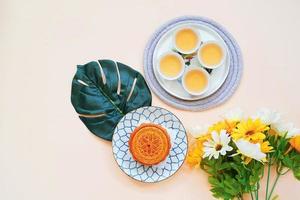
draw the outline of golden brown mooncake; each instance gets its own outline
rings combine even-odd
[[[153,165],[157,164],[166,159],[170,151],[171,146],[170,139],[169,135],[165,129],[159,125],[148,123],[143,123],[138,127],[134,130],[130,136],[129,143],[129,149],[135,160],[145,165]]]

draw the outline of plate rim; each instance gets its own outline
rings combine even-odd
[[[168,180],[170,178],[176,174],[182,167],[186,161],[188,152],[189,150],[189,140],[187,132],[182,122],[174,113],[170,111],[165,108],[158,106],[154,106],[150,105],[152,106],[143,106],[133,110],[127,113],[122,117],[118,123],[115,128],[116,128],[121,121],[122,120],[124,119],[127,114],[134,112],[139,109],[144,108],[148,108],[153,107],[157,109],[157,108],[165,110],[175,116],[182,126],[184,130],[186,140],[187,144],[186,152],[185,153],[184,158],[179,166],[175,171],[174,173],[160,180],[156,181],[152,181],[148,182],[141,180],[136,179],[125,172],[121,167],[117,161],[115,154],[113,150],[114,145],[113,144],[113,140],[115,133],[115,131],[114,131],[112,139],[112,149],[111,147],[113,157],[115,162],[122,172],[135,181],[144,183],[149,184],[157,183]],[[143,164],[142,166],[144,166]]]

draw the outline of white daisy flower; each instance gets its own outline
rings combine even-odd
[[[236,109],[232,109],[226,112],[223,116],[225,119],[236,121],[239,121],[243,119],[244,117],[244,113],[242,109],[240,108],[234,108]]]
[[[293,123],[289,123],[279,122],[271,125],[271,129],[272,129],[279,135],[283,137],[286,133],[286,138],[290,138],[300,134],[300,129],[295,127]]]
[[[207,134],[209,126],[210,125],[205,125],[201,126],[197,125],[195,126],[190,128],[188,132],[195,138],[198,138],[206,134]]]
[[[264,123],[268,125],[273,124],[279,122],[280,118],[281,117],[279,113],[273,110],[270,110],[266,108],[263,108],[259,109],[257,113],[253,116],[253,119],[259,119]]]
[[[214,158],[215,159],[219,159],[218,158],[220,154],[224,156],[225,155],[227,151],[231,151],[233,149],[232,147],[228,145],[230,141],[231,140],[229,135],[226,132],[226,130],[221,130],[219,135],[216,131],[214,131],[211,133],[212,137],[212,140],[207,141],[203,143],[204,147],[204,153],[203,158],[209,157],[210,160],[213,156]]]
[[[264,160],[266,158],[266,154],[262,152],[261,153],[261,148],[259,143],[254,144],[248,141],[243,139],[238,139],[240,140],[234,141],[236,145],[239,150],[240,153],[245,156],[255,159],[255,160],[260,161]]]

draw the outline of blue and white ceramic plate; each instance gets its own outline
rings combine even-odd
[[[180,120],[173,114],[167,110],[162,108],[151,106],[153,107],[143,107],[130,112],[123,117],[115,128],[112,140],[113,154],[116,161],[120,168],[129,176],[136,180],[149,183],[161,181],[171,176],[180,168],[184,161],[187,153],[188,146],[186,132]],[[169,156],[162,162],[157,165],[151,166],[145,166],[134,160],[130,152],[128,143],[130,136],[134,129],[144,122],[158,124],[165,128],[170,135],[172,145]]]

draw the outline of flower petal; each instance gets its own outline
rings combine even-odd
[[[203,146],[208,147],[214,147],[215,145],[215,143],[214,142],[210,140],[211,141],[207,141],[203,143]]]
[[[226,148],[222,148],[220,151],[220,154],[224,156],[226,153]]]
[[[217,152],[214,152],[214,158],[217,159],[218,159],[219,155],[219,152],[215,151]]]
[[[221,130],[220,135],[220,142],[222,145],[226,145],[230,142],[230,138],[228,134],[227,135],[226,130]]]
[[[214,131],[211,133],[213,141],[216,143],[220,143],[220,139],[219,134],[215,131]]]
[[[195,138],[198,138],[204,135],[208,132],[208,125],[204,125],[202,126],[195,126],[190,128],[188,132]]]
[[[270,110],[266,108],[262,108],[260,109],[259,109],[257,113],[252,117],[255,119],[259,119],[264,123],[269,125],[272,124],[276,123],[280,120],[280,116],[281,117],[279,113],[273,110]]]
[[[225,119],[236,121],[239,121],[244,118],[244,113],[241,108],[234,108],[236,109],[232,109],[226,112],[223,116]]]
[[[235,143],[240,152],[245,156],[252,158],[259,161],[262,161],[266,156],[267,155],[262,152],[261,153],[260,143],[254,144],[246,140],[241,139],[236,141],[235,142]]]

